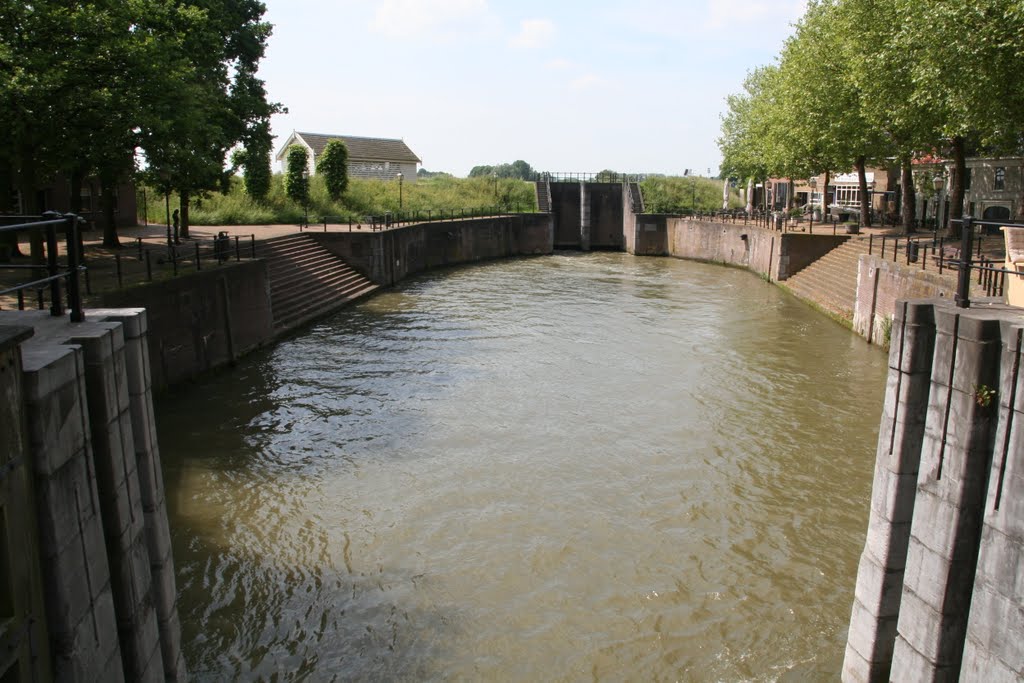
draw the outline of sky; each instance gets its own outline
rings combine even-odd
[[[739,92],[749,70],[773,62],[805,7],[805,0],[516,0],[266,0],[268,21],[275,25],[260,72],[270,97],[289,109],[271,120],[277,151],[292,131],[401,139],[422,159],[422,168],[465,176],[475,165],[493,165],[523,159],[539,171],[683,174],[686,168],[703,175],[716,175],[721,158],[716,142],[728,94]]]

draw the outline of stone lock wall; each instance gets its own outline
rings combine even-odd
[[[376,233],[349,233],[343,232],[309,233],[321,244],[377,284],[392,285],[408,276],[431,269],[478,261],[514,256],[549,254],[553,248],[552,218],[550,214],[517,214],[505,216],[417,224]]]
[[[1016,681],[1024,678],[1024,611],[1021,607],[1020,569],[1024,564],[1024,460],[1020,422],[1024,404],[1021,370],[1024,311],[997,304],[961,310],[945,299],[897,302],[890,348],[890,369],[879,436],[867,538],[860,561],[843,670],[843,681]]]
[[[42,645],[56,681],[178,681],[187,677],[180,646],[173,564],[153,415],[145,311],[139,308],[107,311],[86,310],[86,322],[73,323],[44,311],[0,311],[0,325],[20,325],[33,333],[18,343],[22,366],[19,373],[4,373],[1,382],[20,402],[13,404],[25,426],[26,457],[31,469],[31,509],[22,512],[23,518],[35,520],[37,543],[24,546],[26,554],[35,554],[43,599],[29,618],[46,632]],[[0,658],[0,677],[23,676],[25,659],[5,664]]]

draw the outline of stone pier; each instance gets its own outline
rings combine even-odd
[[[0,680],[36,680],[49,668],[57,681],[178,681],[186,678],[181,649],[170,541],[155,435],[146,340],[145,309],[87,310],[85,322],[73,323],[44,311],[0,312],[0,326],[16,326],[27,331],[18,338],[21,367],[0,377],[4,393],[19,398],[12,408],[27,429],[26,460],[31,463],[31,489],[19,504],[33,507],[19,512],[22,518],[36,520],[38,545],[25,545],[24,551],[37,557],[24,566],[36,566],[43,600],[31,610],[26,621],[38,625],[42,642],[31,648],[29,657],[0,663]],[[49,661],[38,662],[42,652]]]
[[[1018,448],[1014,416],[1024,408],[1018,387],[1024,311],[997,304],[961,310],[945,299],[898,303],[892,331],[889,378],[878,446],[868,534],[859,569],[843,672],[843,681],[888,681],[1020,680],[1024,673],[1024,627],[1020,583],[1021,554],[1024,549],[1024,489],[1018,479],[1024,467],[1024,451]]]

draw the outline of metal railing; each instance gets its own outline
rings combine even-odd
[[[41,309],[43,306],[43,292],[48,288],[50,293],[50,311],[52,316],[62,316],[65,311],[60,283],[66,280],[67,304],[72,322],[80,322],[84,320],[79,279],[80,273],[86,269],[81,264],[80,243],[78,235],[78,224],[82,220],[78,215],[49,212],[30,221],[2,226],[0,232],[16,232],[20,230],[44,230],[46,264],[28,265],[0,264],[0,268],[11,270],[26,270],[36,274],[42,271],[46,273],[46,277],[36,277],[29,281],[20,283],[0,291],[0,296],[17,293],[19,310],[25,310],[24,292],[31,290],[36,291]],[[65,263],[62,269],[60,264],[57,231],[62,226],[65,238]]]
[[[151,282],[169,276],[177,276],[184,271],[202,271],[207,264],[222,265],[231,260],[240,261],[244,258],[256,258],[256,240],[254,234],[242,236],[222,232],[212,239],[190,239],[188,244],[182,245],[159,243],[147,243],[141,238],[136,238],[134,247],[113,253],[113,271],[109,272],[95,266],[89,270],[97,277],[105,275],[114,277],[117,289],[129,285],[144,282]],[[92,282],[87,281],[87,290],[90,294]]]
[[[930,263],[940,275],[951,269],[957,271],[956,301],[957,307],[966,308],[970,306],[969,286],[976,277],[976,286],[986,297],[999,297],[1005,294],[1007,276],[1017,272],[1002,266],[1004,262],[988,258],[983,253],[983,234],[973,235],[973,226],[980,222],[989,225],[1006,225],[1002,223],[986,221],[976,221],[969,217],[950,221],[962,225],[960,240],[946,240],[935,232],[931,235],[885,236],[869,236],[868,253],[893,262],[904,262],[907,267],[918,263],[921,270],[926,272]]]
[[[613,183],[625,183],[642,182],[648,177],[644,174],[626,174],[599,172],[538,172],[528,179],[532,181],[567,182],[590,182]]]
[[[523,213],[521,204],[517,203],[509,206],[478,207],[474,208],[427,210],[388,212],[378,215],[368,215],[354,221],[341,216],[321,216],[318,222],[325,233],[330,225],[347,226],[349,232],[360,230],[365,226],[375,231],[412,224],[481,218]],[[307,231],[312,226],[306,226]]]

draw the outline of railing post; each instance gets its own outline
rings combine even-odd
[[[61,289],[58,275],[58,251],[55,225],[46,225],[46,251],[48,275],[51,279],[49,283],[51,300],[50,311],[52,316],[59,316],[63,314]],[[44,219],[51,220],[60,216],[56,213],[48,212],[43,214]]]
[[[873,245],[873,234],[869,235],[869,255],[872,255]]]
[[[178,273],[177,252],[176,247],[172,245],[170,248],[171,252],[171,256],[173,273],[177,277]]]
[[[84,317],[79,286],[79,267],[80,258],[79,250],[78,229],[79,217],[73,214],[65,214],[66,223],[65,227],[68,268],[68,301],[70,309],[70,316],[71,322],[82,322]]]
[[[201,270],[200,249],[199,242],[197,239],[194,243],[195,253],[195,262],[197,271]]]
[[[234,235],[236,258],[236,262],[240,261],[240,240],[238,235]]]
[[[251,242],[251,258],[256,258],[256,253],[255,234],[250,234]]]
[[[153,280],[152,271],[151,254],[151,250],[146,250],[145,253],[146,271],[147,277],[147,281],[152,282]]]
[[[121,253],[115,253],[115,259],[116,275],[118,283],[118,288],[123,288],[123,277],[121,261]]]
[[[971,261],[973,241],[973,218],[969,216],[964,216],[961,223],[962,227],[960,258],[957,287],[955,298],[955,305],[960,308],[970,308],[969,294]]]

